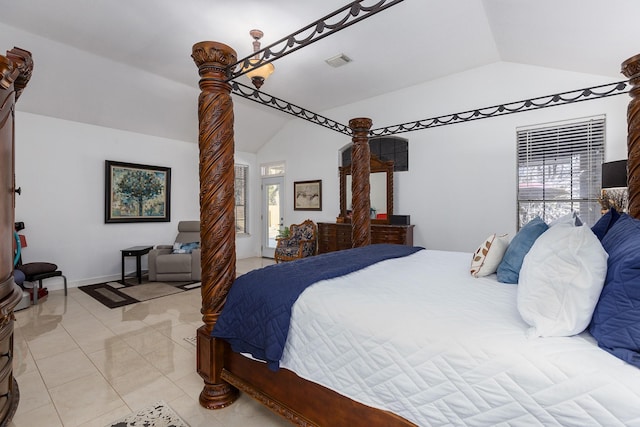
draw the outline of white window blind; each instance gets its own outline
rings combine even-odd
[[[248,167],[247,165],[235,164],[234,167],[235,179],[234,183],[235,199],[235,223],[236,233],[242,234],[247,233],[247,213],[248,209],[247,204]]]
[[[600,216],[600,205],[598,201],[601,184],[601,166],[604,159],[605,125],[605,116],[599,116],[569,123],[555,124],[517,130],[518,158],[518,198],[519,228],[537,216],[548,222],[573,211],[577,212],[584,223],[590,226],[594,224]]]

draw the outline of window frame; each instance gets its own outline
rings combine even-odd
[[[573,211],[577,212],[585,224],[591,226],[600,216],[601,173],[604,160],[606,137],[606,117],[601,115],[578,119],[516,128],[516,172],[517,194],[516,201],[518,229],[536,216],[540,216],[546,223]]]
[[[248,194],[249,190],[248,186],[249,178],[249,165],[238,163],[234,164],[234,222],[236,233],[238,235],[250,234],[249,233],[248,227],[249,221],[248,209],[249,211]],[[242,218],[238,218],[238,210],[241,206],[243,214]],[[239,203],[238,191],[242,193],[243,203]],[[238,170],[242,170],[243,177],[238,178]],[[238,189],[239,181],[242,187]]]
[[[261,170],[261,177],[264,178],[272,177],[285,176],[286,167],[286,163],[283,161],[279,161],[277,162],[273,162],[261,164],[260,168]]]

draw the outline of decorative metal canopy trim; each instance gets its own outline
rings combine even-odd
[[[497,105],[459,113],[440,116],[371,130],[368,135],[375,136],[391,135],[424,129],[442,126],[522,112],[596,99],[628,93],[628,81],[623,81],[545,96],[504,104]]]
[[[550,107],[603,98],[628,93],[629,80],[534,98],[457,113],[374,129],[369,131],[369,137],[385,136],[482,119],[535,110]],[[256,102],[341,133],[351,136],[352,132],[349,127],[338,122],[281,99],[234,81],[232,85],[233,93]]]
[[[235,79],[258,67],[251,64],[250,60],[258,56],[260,66],[264,65],[324,38],[397,4],[405,0],[382,0],[371,6],[364,6],[360,4],[365,0],[356,0],[324,17],[317,20],[307,26],[240,60],[230,68],[234,70],[241,65],[229,80]]]
[[[235,94],[294,116],[349,136],[351,135],[351,131],[348,127],[333,120],[286,101],[250,87],[236,81],[231,82],[232,92]]]
[[[257,51],[233,64],[227,69],[234,70],[240,65],[238,72],[232,73],[227,81],[231,84],[233,93],[248,99],[346,135],[352,136],[352,130],[347,126],[284,100],[252,88],[234,80],[254,69],[287,55],[378,13],[405,0],[382,0],[371,6],[364,6],[360,4],[365,0],[357,0],[262,49]],[[369,137],[385,136],[499,116],[596,99],[627,93],[628,80],[618,82],[492,106],[400,124],[369,130]],[[260,58],[255,67],[250,60]]]

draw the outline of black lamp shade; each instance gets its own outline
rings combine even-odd
[[[601,186],[603,189],[610,188],[627,187],[627,160],[620,160],[618,161],[608,162],[602,164],[602,184]]]

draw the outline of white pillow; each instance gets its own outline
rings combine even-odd
[[[607,261],[608,255],[595,235],[588,226],[575,226],[571,223],[560,222],[549,229],[538,238],[524,259],[520,273],[517,294],[517,307],[524,321],[533,327],[527,332],[531,336],[570,336],[582,332],[590,322],[604,284],[607,270]]]
[[[570,213],[565,215],[554,220],[549,223],[549,228],[559,224],[563,224],[567,223],[572,225],[579,226],[583,225],[583,222],[575,211],[573,211]]]
[[[473,255],[470,272],[473,277],[483,277],[495,273],[505,253],[509,243],[507,239],[507,234],[497,236],[496,234],[492,234],[480,245]]]

